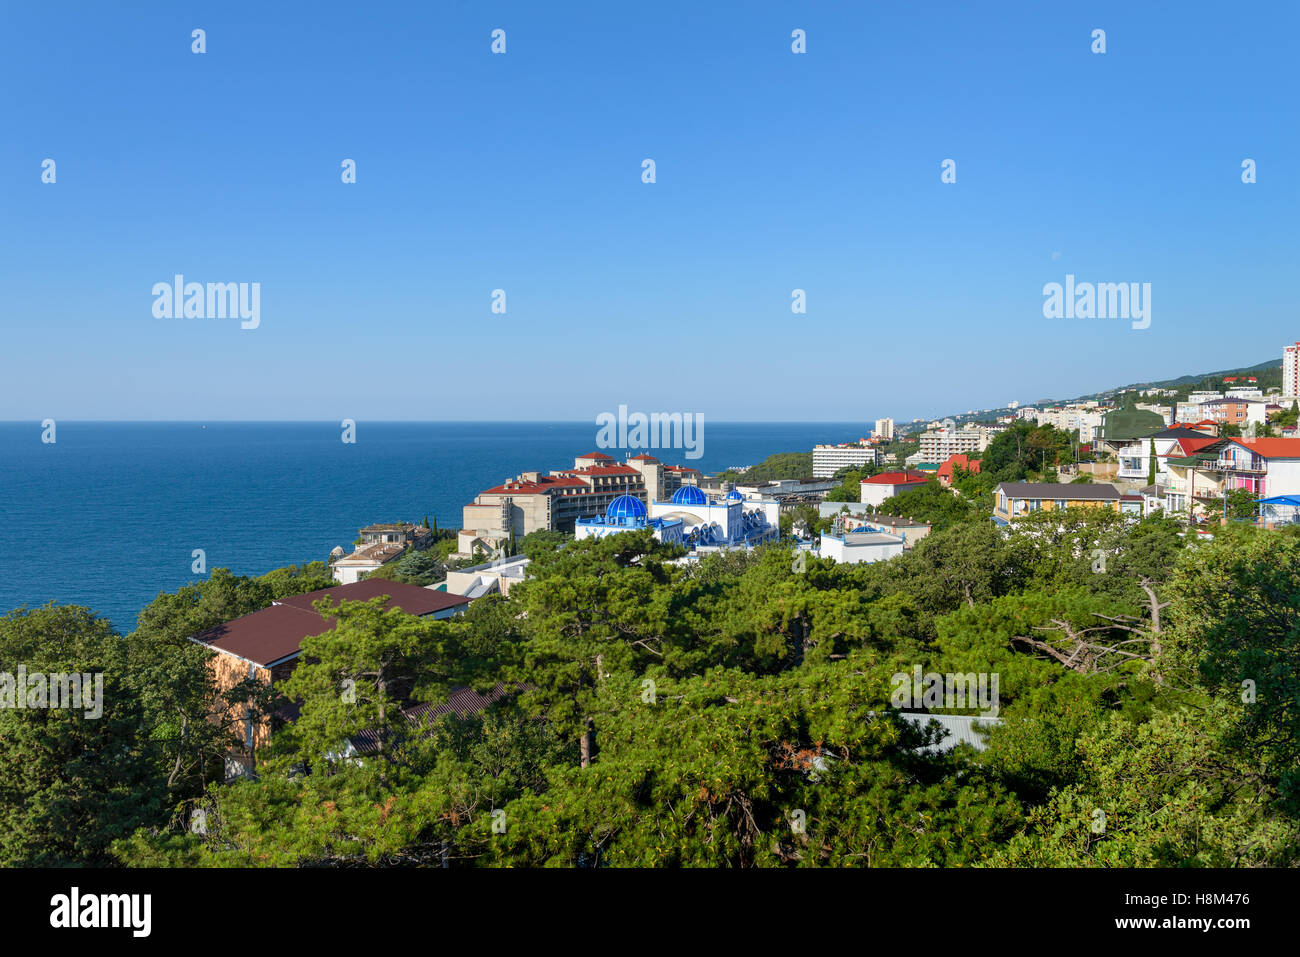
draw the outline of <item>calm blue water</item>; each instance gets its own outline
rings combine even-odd
[[[204,577],[191,574],[193,549],[205,549],[208,570],[224,566],[239,574],[257,574],[285,565],[325,559],[336,544],[349,551],[360,527],[375,522],[435,518],[443,529],[461,526],[461,510],[479,491],[525,471],[571,467],[576,456],[596,449],[596,426],[585,423],[358,423],[356,444],[343,444],[338,423],[108,423],[59,421],[55,444],[43,444],[38,423],[0,423],[0,614],[21,605],[37,606],[49,601],[87,605],[126,632],[134,628],[139,610],[159,594]],[[706,423],[702,458],[687,462],[680,453],[650,451],[669,464],[687,464],[711,473],[730,466],[755,464],[773,452],[809,451],[815,443],[848,441],[869,433],[869,425],[848,423]]]

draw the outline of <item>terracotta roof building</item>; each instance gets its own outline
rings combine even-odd
[[[977,459],[972,459],[965,453],[952,455],[940,465],[937,474],[939,481],[946,487],[951,486],[955,470],[959,468],[967,472],[978,474],[981,469],[981,461]]]
[[[537,530],[574,531],[578,519],[604,515],[610,504],[621,495],[630,495],[646,503],[669,500],[675,491],[685,485],[698,485],[702,473],[690,467],[665,465],[655,457],[645,454],[629,457],[626,463],[619,463],[604,453],[592,452],[575,459],[573,468],[553,471],[549,474],[527,472],[481,492],[463,508],[461,540],[507,540],[511,534],[521,537]]]
[[[267,608],[233,620],[193,636],[191,640],[216,652],[209,663],[219,687],[224,691],[249,678],[273,686],[286,680],[297,664],[303,640],[334,629],[336,618],[325,619],[313,606],[314,602],[328,597],[336,605],[344,600],[367,601],[386,594],[386,610],[398,609],[414,616],[441,619],[463,612],[471,600],[467,597],[381,579],[366,580],[280,599]],[[252,766],[252,752],[270,739],[270,721],[257,721],[249,717],[246,709],[239,709],[238,718],[244,723],[247,754],[232,756],[232,762],[246,769]]]
[[[884,472],[860,481],[860,501],[865,504],[879,506],[884,500],[904,492],[921,488],[928,482],[929,474],[918,470]]]

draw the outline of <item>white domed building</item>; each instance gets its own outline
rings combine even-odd
[[[607,508],[604,515],[576,519],[574,532],[576,539],[597,538],[622,532],[651,529],[657,541],[672,544],[685,544],[682,521],[675,519],[653,519],[648,516],[646,504],[632,494],[622,494],[615,498]]]
[[[649,514],[652,520],[676,520],[682,523],[685,545],[701,548],[750,546],[777,539],[779,535],[779,503],[774,500],[747,500],[738,492],[733,490],[718,498],[712,498],[697,486],[685,485],[675,491],[670,500],[649,503]]]

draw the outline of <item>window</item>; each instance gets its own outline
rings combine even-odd
[[[1055,500],[1055,509],[1059,511],[1065,510],[1067,506],[1067,502],[1064,500]]]

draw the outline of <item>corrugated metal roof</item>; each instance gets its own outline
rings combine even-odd
[[[981,729],[986,730],[1001,723],[1001,718],[989,717],[900,712],[900,717],[919,728],[924,729],[934,720],[947,733],[937,744],[919,749],[928,753],[943,753],[952,750],[962,743],[969,744],[977,750],[982,751],[987,748],[987,742]]]

